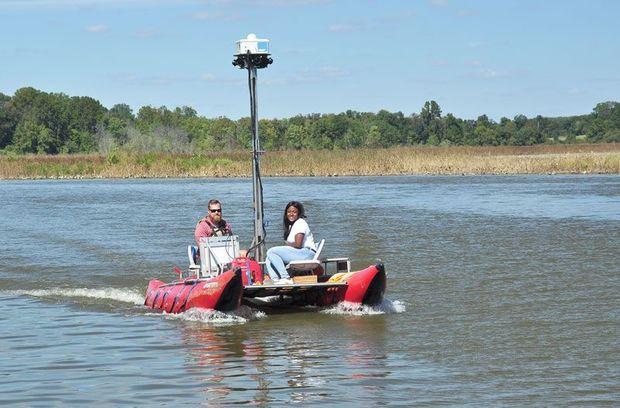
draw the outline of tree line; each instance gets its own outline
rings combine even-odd
[[[70,153],[107,153],[119,149],[132,151],[191,152],[248,149],[251,145],[250,119],[207,118],[199,116],[193,108],[185,106],[175,108],[143,106],[135,114],[127,104],[117,104],[108,109],[92,97],[70,97],[61,93],[49,93],[26,87],[18,90],[11,96],[0,93],[0,152],[49,154]],[[450,113],[443,115],[440,106],[434,101],[427,101],[419,113],[407,114],[382,110],[376,113],[349,111],[336,114],[310,114],[281,119],[261,119],[259,128],[262,146],[267,150],[304,149],[341,149],[362,147],[377,148],[404,145],[530,145],[545,143],[572,143],[582,140],[592,143],[605,142],[620,142],[620,103],[612,101],[598,103],[589,114],[554,118],[539,116],[528,118],[521,114],[511,119],[504,117],[497,122],[483,115],[474,120],[460,119]]]

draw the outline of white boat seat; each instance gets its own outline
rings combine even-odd
[[[287,271],[292,272],[306,272],[311,271],[315,269],[322,264],[319,258],[325,242],[325,239],[322,239],[317,247],[314,257],[310,260],[298,260],[292,261],[288,264],[286,266]]]

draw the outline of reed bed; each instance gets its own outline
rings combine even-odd
[[[546,145],[527,147],[400,147],[377,149],[278,151],[265,154],[261,162],[263,176],[358,176],[426,174],[558,174],[585,173],[620,174],[620,144],[598,144],[594,145]],[[114,152],[107,155],[62,155],[46,156],[34,155],[14,156],[8,155],[0,156],[0,179],[94,178],[251,177],[251,153],[246,151],[227,151],[195,154],[145,153]]]

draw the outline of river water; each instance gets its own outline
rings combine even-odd
[[[244,307],[234,314],[196,311],[176,316],[153,313],[141,306],[149,277],[173,280],[172,265],[186,266],[186,246],[193,240],[193,227],[212,196],[224,200],[224,214],[246,247],[252,235],[251,182],[245,179],[41,181],[0,181],[0,404],[31,406],[74,405],[148,406],[155,404],[225,406],[241,403],[264,406],[301,405],[399,406],[420,405],[615,405],[620,401],[620,176],[430,176],[424,177],[334,178],[265,178],[265,209],[269,244],[278,244],[284,204],[293,198],[303,202],[316,239],[326,238],[325,256],[351,256],[356,270],[383,259],[389,276],[385,302],[371,309],[340,305],[326,310],[267,315]]]

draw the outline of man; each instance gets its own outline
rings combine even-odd
[[[233,234],[232,229],[230,224],[222,218],[222,207],[220,201],[213,199],[208,202],[208,214],[197,223],[195,230],[195,238],[197,245],[199,245],[201,237],[224,236],[228,236]]]

